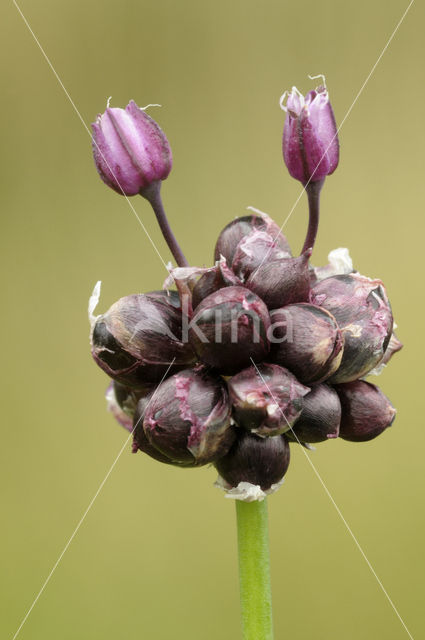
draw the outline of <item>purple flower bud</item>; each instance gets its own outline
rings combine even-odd
[[[143,388],[146,382],[158,382],[166,373],[170,375],[194,362],[194,355],[189,345],[182,342],[182,317],[178,297],[175,292],[169,296],[164,292],[154,292],[150,294],[139,294],[127,296],[117,301],[108,311],[97,318],[92,331],[92,355],[97,364],[111,377],[125,385],[134,388]]]
[[[344,350],[340,367],[328,381],[335,383],[349,382],[366,375],[376,366],[383,357],[391,336],[393,322],[391,310],[384,286],[380,280],[372,280],[357,273],[352,274],[336,276],[325,279],[317,283],[313,288],[311,294],[311,302],[328,310],[335,318],[344,336]]]
[[[303,407],[301,415],[291,430],[285,435],[289,440],[304,443],[312,443],[319,442],[338,437],[340,428],[341,414],[341,406],[338,395],[333,388],[325,384],[319,384],[312,389],[303,399]]]
[[[189,337],[190,343],[202,362],[215,368],[224,375],[231,375],[250,364],[252,359],[256,362],[262,362],[269,351],[269,342],[267,336],[270,320],[267,308],[262,300],[252,292],[240,286],[231,286],[220,290],[210,295],[199,304],[189,326]]]
[[[227,453],[235,438],[235,430],[230,424],[230,404],[225,384],[221,378],[207,373],[205,369],[199,368],[185,370],[169,378],[158,387],[145,410],[143,424],[144,434],[152,447],[172,463],[183,466],[200,466],[216,460]],[[139,444],[139,430],[135,440]]]
[[[270,234],[264,231],[255,230],[243,237],[239,243],[234,254],[232,269],[237,276],[244,282],[254,270],[264,262],[268,262],[284,258],[290,258],[291,254],[286,250],[281,248]]]
[[[92,124],[93,138],[93,151],[95,163],[101,179],[109,186],[120,194],[131,196],[140,193],[154,182],[166,179],[171,170],[172,162],[172,155],[167,138],[156,122],[142,109],[138,107],[134,101],[130,101],[125,109],[108,107],[102,115],[98,115],[96,122]]]
[[[221,256],[225,257],[228,265],[232,265],[234,255],[239,243],[242,239],[253,231],[264,231],[270,235],[278,248],[291,255],[291,251],[287,239],[281,232],[277,224],[266,214],[262,213],[261,215],[252,215],[240,217],[233,220],[223,229],[218,238],[215,249],[215,261],[219,260]]]
[[[305,303],[291,305],[272,311],[270,315],[273,329],[273,337],[271,337],[271,356],[273,361],[291,370],[300,381],[306,384],[322,382],[331,376],[340,367],[343,351],[343,336],[333,315],[321,307]]]
[[[245,286],[256,293],[266,304],[269,309],[274,309],[298,302],[308,302],[310,290],[308,261],[312,250],[308,250],[299,257],[276,260],[269,262],[265,262],[254,271],[248,279]]]
[[[228,382],[229,395],[233,408],[233,418],[238,425],[260,436],[272,436],[284,433],[291,428],[303,410],[303,398],[311,390],[299,382],[294,375],[287,370],[275,364],[261,364],[256,367],[252,366],[240,372],[231,378]]]
[[[291,176],[305,184],[311,181],[318,181],[333,173],[339,162],[339,145],[335,120],[326,86],[321,86],[310,92],[304,97],[294,86],[291,92],[285,92],[281,99],[281,107],[286,112],[286,116],[283,133],[283,154],[285,163]],[[283,104],[286,97],[286,105]]]
[[[277,436],[262,438],[239,429],[237,439],[228,453],[214,464],[224,483],[220,483],[223,488],[230,490],[237,487],[242,483],[248,483],[255,486],[259,486],[263,492],[272,492],[281,483],[289,465],[290,457],[290,447],[284,436]]]
[[[392,424],[395,418],[396,411],[388,399],[377,386],[361,380],[357,380],[344,384],[334,386],[341,402],[342,412],[340,431],[340,437],[346,440],[357,442],[370,440],[376,437]]]

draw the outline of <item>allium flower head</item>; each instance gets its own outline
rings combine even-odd
[[[339,438],[356,442],[370,441],[388,428],[395,418],[395,409],[380,389],[362,378],[371,374],[378,375],[402,345],[393,332],[395,325],[385,287],[379,279],[370,279],[356,271],[347,249],[339,248],[330,252],[327,265],[314,267],[310,262],[319,226],[320,194],[326,177],[337,168],[339,157],[337,130],[324,79],[322,85],[303,96],[295,87],[280,98],[286,114],[283,136],[283,155],[290,174],[303,183],[308,202],[308,228],[300,253],[293,252],[279,225],[265,213],[249,205],[250,214],[231,220],[221,231],[215,244],[213,265],[192,266],[182,252],[168,222],[160,194],[161,182],[171,170],[171,154],[167,139],[156,123],[132,102],[124,109],[107,109],[93,126],[94,158],[102,179],[112,188],[126,195],[141,194],[151,205],[177,266],[170,264],[163,290],[123,296],[102,315],[94,314],[101,290],[98,282],[89,301],[90,335],[93,359],[112,380],[107,392],[108,407],[120,424],[133,434],[133,452],[139,451],[160,462],[184,468],[214,464],[219,474],[217,484],[231,498],[247,501],[262,500],[281,486],[290,461],[290,446],[315,444]]]
[[[338,164],[339,158],[339,145],[336,126],[333,111],[329,100],[329,96],[325,83],[316,89],[311,91],[304,97],[295,86],[290,92],[283,93],[280,101],[281,107],[286,113],[283,135],[283,154],[285,163],[291,176],[299,180],[304,184],[324,179],[328,175],[334,172]]]

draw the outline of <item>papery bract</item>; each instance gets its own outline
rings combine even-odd
[[[345,275],[353,272],[353,263],[347,248],[338,248],[331,251],[328,255],[328,264],[322,267],[312,267],[310,274],[311,287],[317,282],[326,278],[338,275]]]

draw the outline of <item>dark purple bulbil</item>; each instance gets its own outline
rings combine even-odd
[[[340,431],[341,413],[341,406],[338,395],[332,387],[326,384],[318,384],[303,399],[303,406],[301,415],[292,429],[285,435],[289,440],[304,443],[315,443],[338,437]]]
[[[261,231],[267,233],[273,240],[277,247],[290,256],[292,251],[286,238],[282,233],[278,225],[266,214],[261,215],[250,215],[237,218],[231,221],[222,231],[219,236],[215,247],[214,258],[217,262],[222,255],[226,260],[228,265],[232,265],[234,257],[240,242],[254,231]]]
[[[214,464],[220,475],[230,487],[236,487],[243,481],[259,487],[264,491],[268,491],[275,485],[281,482],[288,468],[290,460],[290,448],[285,436],[280,435],[262,438],[243,430],[239,430],[237,439],[228,453]]]
[[[255,230],[242,238],[237,247],[233,257],[232,265],[232,269],[242,282],[245,282],[253,272],[265,262],[266,262],[292,257],[289,251],[281,248],[273,236],[264,231]]]
[[[208,296],[227,286],[240,286],[242,283],[236,275],[227,265],[225,259],[219,261],[216,265],[201,276],[192,289],[192,296],[191,305],[193,310],[196,310],[197,306]]]
[[[334,316],[344,336],[344,350],[341,365],[329,381],[335,383],[350,382],[366,375],[382,360],[392,334],[393,320],[391,309],[384,286],[380,280],[372,280],[357,273],[327,278],[317,283],[312,289],[311,298],[313,303],[326,309]]]
[[[97,318],[92,334],[92,355],[98,365],[111,377],[123,384],[137,389],[143,388],[146,383],[159,382],[164,375],[173,373],[194,363],[195,358],[190,346],[182,341],[182,315],[174,292],[169,296],[164,292],[154,292],[150,294],[137,294],[124,297],[117,301],[108,311]]]
[[[140,440],[142,449],[145,437],[154,449],[173,463],[184,466],[198,466],[213,462],[227,453],[235,438],[235,432],[230,423],[231,408],[225,383],[219,376],[213,375],[202,368],[183,370],[164,381],[153,395],[147,407],[138,407],[139,415],[143,420],[143,434]],[[136,430],[135,439],[138,445],[140,429]]]
[[[280,341],[272,344],[272,355],[273,361],[287,368],[295,374],[303,384],[319,383],[327,379],[339,368],[343,353],[344,340],[335,318],[326,310],[311,304],[299,303],[289,305],[283,308],[272,311],[270,315],[274,330],[273,335]]]
[[[310,279],[308,262],[312,251],[308,251],[296,258],[284,258],[263,263],[251,274],[246,283],[246,287],[258,295],[266,304],[270,310],[282,307],[291,303],[304,302],[308,302],[310,290]]]
[[[270,324],[269,314],[266,306],[262,300],[252,292],[241,286],[234,286],[224,288],[208,296],[197,306],[189,332],[189,338],[191,346],[198,356],[201,362],[214,368],[223,375],[231,375],[251,364],[251,357],[254,362],[261,362],[266,356],[270,347],[267,334]]]
[[[282,434],[292,427],[303,411],[303,398],[309,393],[309,388],[302,385],[290,371],[274,364],[260,364],[257,368],[253,366],[243,370],[234,376],[228,381],[229,393],[233,408],[233,417],[238,425],[260,436],[269,436]]]
[[[341,402],[342,412],[340,431],[340,437],[346,440],[357,442],[373,440],[387,428],[391,426],[395,418],[396,411],[388,399],[377,386],[362,380],[357,380],[349,383],[336,385],[335,388]]]

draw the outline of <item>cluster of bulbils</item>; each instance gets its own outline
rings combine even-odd
[[[307,445],[338,437],[357,442],[373,439],[392,423],[396,412],[382,391],[362,378],[381,369],[402,345],[393,333],[393,317],[383,282],[355,273],[346,249],[331,251],[327,267],[313,268],[309,261],[317,230],[320,191],[326,176],[336,170],[339,154],[335,123],[325,84],[303,97],[294,87],[280,102],[286,113],[282,152],[290,174],[304,184],[309,200],[309,228],[301,255],[294,257],[286,238],[271,218],[257,211],[231,221],[218,236],[212,268],[189,267],[167,223],[160,195],[160,182],[167,177],[172,165],[169,143],[158,125],[132,101],[125,110],[108,107],[93,126],[94,157],[101,179],[124,196],[140,193],[151,203],[178,266],[172,269],[162,290],[122,297],[103,315],[93,316],[101,288],[97,285],[89,304],[93,358],[112,380],[107,392],[108,405],[120,424],[133,433],[133,448],[165,463],[187,468],[213,463],[219,473],[218,484],[232,497],[244,500],[260,500],[280,486],[289,464],[291,442]]]

